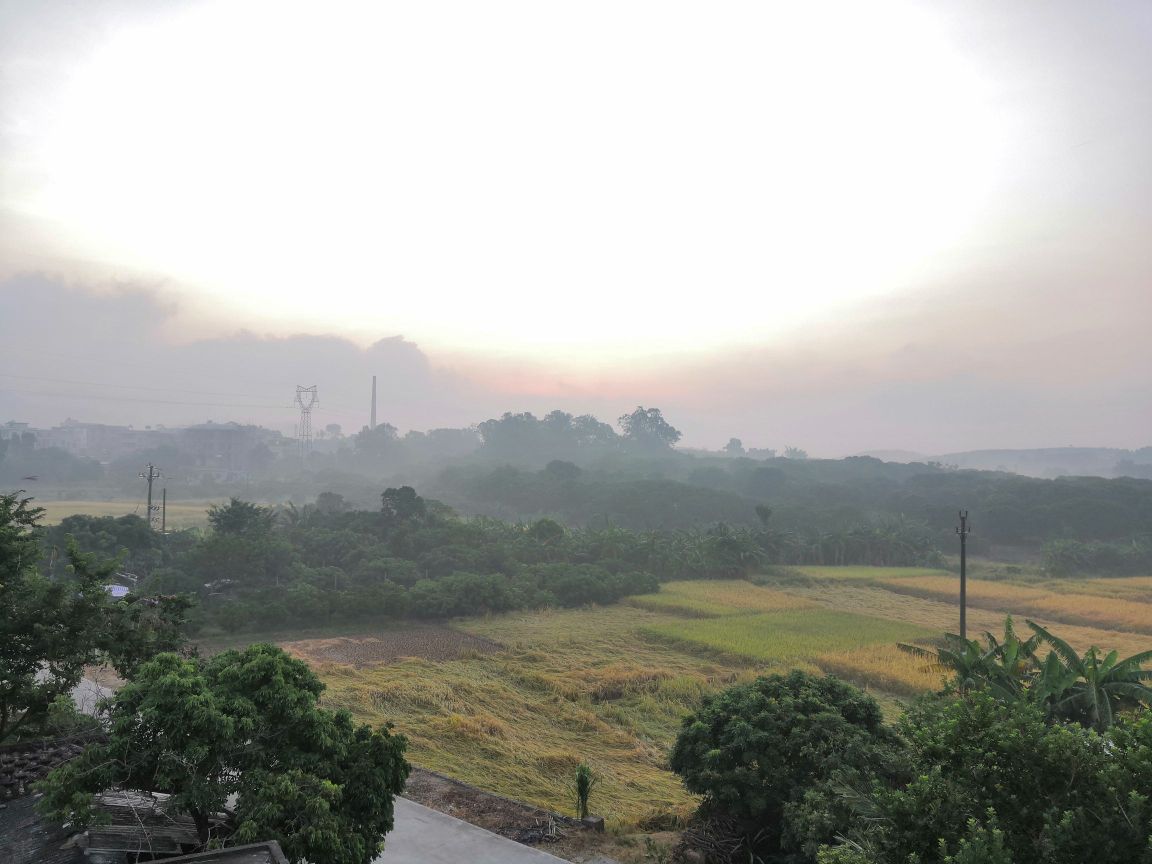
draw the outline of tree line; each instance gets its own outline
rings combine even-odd
[[[354,509],[339,494],[322,493],[313,504],[275,509],[236,499],[208,511],[209,530],[157,535],[138,517],[73,516],[41,531],[44,549],[40,564],[47,576],[59,572],[69,542],[81,550],[119,558],[121,569],[151,593],[194,596],[198,603],[189,613],[192,627],[270,629],[330,622],[401,618],[440,618],[526,608],[604,604],[656,590],[662,580],[694,578],[741,578],[766,566],[802,563],[904,565],[939,563],[940,557],[923,525],[895,520],[852,526],[841,531],[798,533],[776,527],[770,508],[760,507],[755,526],[714,525],[700,530],[634,531],[612,526],[568,528],[549,518],[514,523],[485,517],[464,518],[406,486],[386,489],[377,510]]]

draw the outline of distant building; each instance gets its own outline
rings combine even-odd
[[[275,458],[275,452],[286,439],[280,432],[253,425],[246,425],[233,422],[220,423],[208,422],[177,430],[177,447],[190,458],[192,473],[218,480],[231,481],[244,479],[251,473],[267,467],[267,463]]]

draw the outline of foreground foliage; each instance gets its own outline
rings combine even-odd
[[[950,861],[1025,864],[1130,864],[1152,860],[1152,720],[1146,715],[1124,721],[1103,734],[1074,724],[1048,723],[1040,707],[1026,704],[1007,705],[986,691],[975,691],[958,698],[930,698],[913,707],[898,725],[905,746],[906,766],[893,777],[874,779],[871,788],[847,790],[844,797],[852,806],[851,816],[838,828],[849,844],[834,856],[826,853],[819,860],[844,864],[943,864]]]
[[[918,699],[891,729],[883,726],[865,695],[840,681],[795,672],[732,688],[704,702],[703,709],[685,719],[671,763],[690,789],[706,796],[700,815],[712,826],[738,835],[745,860],[833,864],[1058,864],[1152,862],[1152,692],[1143,683],[1151,676],[1139,667],[1152,656],[1146,651],[1125,659],[1091,648],[1081,656],[1048,629],[1029,621],[1031,635],[1021,639],[1008,619],[1002,639],[986,633],[982,643],[954,638],[936,651],[905,645],[905,650],[951,671],[954,678],[941,693]]]
[[[188,602],[175,597],[146,598],[132,594],[114,601],[103,588],[114,568],[71,550],[71,565],[53,579],[37,571],[41,545],[34,531],[40,511],[17,495],[0,495],[0,741],[20,735],[34,735],[54,729],[53,705],[68,696],[82,678],[84,666],[105,658],[123,674],[132,673],[141,661],[160,651],[176,649],[182,642],[181,630]]]
[[[1140,667],[1152,659],[1152,651],[1141,652],[1121,660],[1116,650],[1103,654],[1095,645],[1081,655],[1066,641],[1035,622],[1026,622],[1034,635],[1022,640],[1015,631],[1012,618],[1005,621],[1003,641],[985,632],[983,645],[977,640],[965,640],[951,633],[945,637],[945,645],[933,651],[919,646],[903,644],[899,646],[905,652],[929,661],[934,668],[950,671],[954,676],[952,686],[961,692],[984,688],[1006,704],[1023,702],[1038,706],[1047,717],[1077,722],[1102,730],[1109,728],[1121,711],[1152,705],[1152,689],[1145,682],[1152,680],[1152,671]],[[1049,650],[1041,657],[1041,647]]]
[[[404,739],[385,730],[354,725],[348,712],[331,712],[316,706],[323,686],[305,664],[268,645],[254,645],[242,652],[228,651],[206,661],[165,653],[144,664],[112,700],[107,743],[92,744],[80,757],[55,769],[43,783],[42,810],[60,821],[82,825],[93,824],[93,796],[109,787],[168,794],[174,811],[192,816],[202,844],[277,839],[292,861],[323,861],[338,864],[366,864],[374,858],[393,823],[393,796],[401,791],[408,773]],[[236,801],[234,833],[214,836],[213,820],[234,794]]]

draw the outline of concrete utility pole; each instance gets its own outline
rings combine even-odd
[[[162,488],[161,522],[161,533],[166,535],[166,486]]]
[[[153,484],[154,480],[159,478],[161,475],[160,471],[151,463],[146,466],[146,472],[141,472],[138,476],[147,481],[147,520],[149,529],[154,531]]]
[[[972,532],[968,522],[968,510],[959,511],[960,526],[956,528],[956,532],[960,539],[960,635],[962,639],[967,639],[966,630],[966,544],[967,536]]]

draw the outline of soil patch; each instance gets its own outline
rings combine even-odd
[[[442,626],[416,626],[387,631],[367,636],[308,639],[279,643],[286,651],[310,663],[336,663],[360,667],[391,663],[403,658],[416,657],[439,661],[455,659],[473,654],[492,653],[502,647],[497,642]]]
[[[485,791],[437,773],[414,766],[405,787],[404,796],[426,806],[521,843],[532,845],[557,841],[570,832],[582,832],[583,828],[578,820]]]

